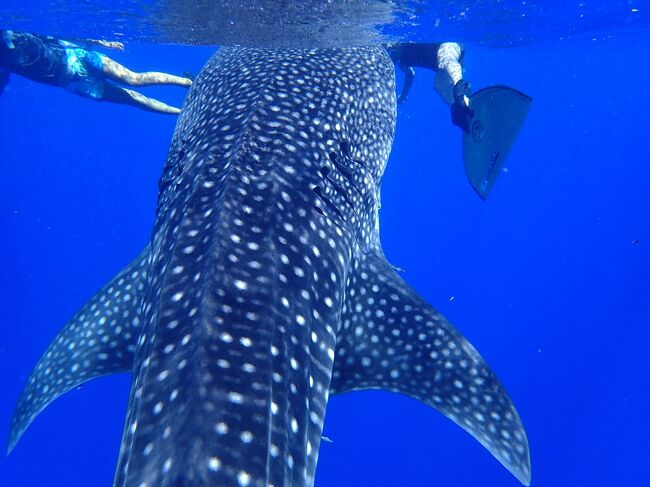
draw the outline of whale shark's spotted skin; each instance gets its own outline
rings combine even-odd
[[[61,332],[39,362],[20,399],[12,425],[9,448],[13,448],[29,424],[48,403],[81,382],[105,373],[132,370],[133,380],[115,484],[128,487],[179,486],[309,486],[313,483],[328,394],[360,389],[382,388],[405,393],[435,407],[472,434],[523,483],[531,481],[528,445],[519,417],[505,391],[475,349],[440,315],[407,286],[384,259],[378,235],[379,186],[392,143],[396,113],[393,66],[382,48],[303,50],[268,50],[223,48],[209,61],[192,87],[177,126],[160,183],[159,204],[152,242],[140,257],[93,298]]]

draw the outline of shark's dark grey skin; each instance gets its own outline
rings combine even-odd
[[[133,371],[133,380],[115,485],[130,487],[177,486],[309,486],[313,483],[328,394],[378,387],[410,395],[434,407],[468,431],[525,485],[531,480],[527,439],[518,415],[504,389],[472,345],[458,331],[402,281],[383,256],[378,233],[379,186],[392,143],[396,116],[394,68],[382,48],[319,50],[267,50],[223,48],[209,61],[192,87],[177,126],[161,181],[157,219],[151,244],[140,257],[95,296],[62,331],[42,357],[20,399],[13,420],[9,445],[11,450],[37,414],[56,397],[90,378],[113,372]]]

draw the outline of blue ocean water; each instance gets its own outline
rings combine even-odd
[[[531,449],[534,486],[645,486],[650,473],[647,442],[650,363],[650,225],[650,170],[648,94],[650,32],[611,24],[571,35],[570,28],[503,47],[468,42],[464,72],[475,88],[499,83],[516,87],[534,98],[527,122],[489,199],[483,203],[469,187],[462,170],[459,130],[450,124],[448,110],[432,89],[433,75],[419,71],[407,104],[400,107],[397,132],[382,191],[381,233],[388,260],[405,270],[403,277],[467,336],[494,369],[510,393],[526,427]],[[137,254],[149,239],[154,214],[157,185],[176,118],[104,103],[96,103],[14,76],[0,99],[0,320],[0,437],[6,437],[15,401],[43,350],[78,307]],[[384,392],[362,392],[330,398],[324,434],[334,441],[322,443],[316,486],[517,486],[517,481],[474,440],[440,414],[411,399]],[[112,376],[93,381],[57,400],[36,420],[11,456],[0,460],[0,486],[111,486],[128,394],[129,376]],[[198,71],[215,48],[129,43],[126,52],[110,55],[136,70]],[[148,88],[145,93],[179,105],[185,92],[180,88]]]

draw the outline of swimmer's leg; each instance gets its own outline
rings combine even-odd
[[[149,111],[170,114],[176,114],[180,113],[180,109],[166,104],[155,99],[149,98],[135,91],[120,87],[110,83],[105,83],[102,100],[115,103],[134,106]]]
[[[410,66],[406,66],[400,63],[399,66],[405,75],[403,87],[400,95],[397,100],[397,104],[402,104],[405,102],[411,88],[414,79],[415,73],[414,68]]]
[[[157,72],[149,72],[137,73],[130,70],[118,63],[107,57],[102,55],[102,73],[107,77],[112,80],[133,86],[158,85],[169,85],[190,86],[193,80],[165,73]]]

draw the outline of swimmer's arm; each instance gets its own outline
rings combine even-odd
[[[123,52],[125,48],[123,43],[116,41],[109,41],[98,39],[100,40],[94,39],[86,39],[85,42],[91,44],[98,45],[102,47],[119,51]]]
[[[122,52],[124,51],[124,44],[120,42],[116,41],[109,41],[98,39],[73,39],[74,42],[85,45],[97,45],[105,48],[110,49],[116,50]],[[77,47],[79,46],[70,42],[63,41],[59,42],[66,47]]]

